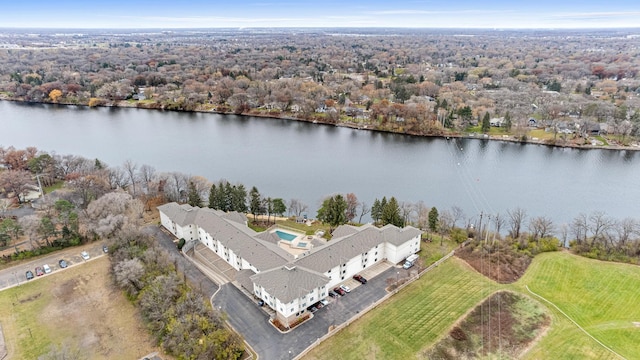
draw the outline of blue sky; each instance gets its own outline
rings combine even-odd
[[[489,1],[449,0],[432,1],[410,0],[389,0],[297,1],[245,0],[214,1],[208,0],[106,0],[32,0],[26,1],[0,0],[0,27],[106,28],[177,28],[238,27],[396,27],[445,28],[575,28],[640,27],[640,0],[604,1],[584,0],[580,1],[568,0],[493,0]]]

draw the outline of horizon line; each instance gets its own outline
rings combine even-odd
[[[0,30],[20,29],[49,30],[151,30],[204,30],[227,29],[384,29],[419,30],[424,29],[447,30],[608,30],[619,30],[623,29],[630,30],[640,30],[640,26],[636,26],[632,27],[628,26],[616,26],[564,27],[496,27],[497,26],[487,27],[481,26],[475,27],[471,26],[461,27],[413,27],[391,26],[254,26],[235,26],[217,27],[213,26],[209,27],[94,27],[62,27],[14,26],[6,27],[0,26]]]

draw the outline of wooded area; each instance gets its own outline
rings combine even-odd
[[[521,140],[532,127],[552,133],[549,143],[582,145],[589,136],[609,134],[610,145],[630,145],[640,133],[640,64],[636,33],[623,30],[492,31],[488,30],[333,29],[269,29],[213,30],[152,31],[124,33],[104,30],[33,33],[5,30],[0,39],[0,98],[30,101],[101,106],[125,106],[188,111],[206,111],[290,118],[419,135],[452,135],[467,131],[489,132],[493,128]]]

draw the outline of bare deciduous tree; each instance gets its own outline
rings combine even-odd
[[[515,239],[519,238],[521,233],[521,229],[525,219],[526,219],[527,215],[525,210],[521,208],[517,208],[513,210],[508,210],[507,213],[509,217],[510,230],[510,234],[511,238]]]
[[[297,199],[291,199],[289,202],[289,211],[298,218],[302,216],[302,212],[303,213],[308,210],[308,205],[304,204],[301,200]]]
[[[136,189],[136,185],[138,181],[137,172],[137,164],[136,164],[132,161],[128,159],[124,162],[123,167],[123,168],[125,172],[128,177],[129,184],[131,185],[133,197],[136,197],[137,194]]]
[[[458,220],[459,221],[463,221],[464,223],[465,216],[464,211],[458,206],[452,206],[451,209],[451,213],[453,220],[453,227],[457,227]]]
[[[371,208],[365,201],[361,201],[358,205],[360,209],[359,221],[357,222],[362,223],[362,219],[363,217],[371,212]]]
[[[540,238],[544,238],[552,235],[555,230],[555,227],[552,220],[550,218],[543,216],[538,216],[540,217],[535,217],[530,220],[529,225],[529,229],[533,234],[535,240],[539,240]]]
[[[570,226],[571,231],[575,239],[579,245],[583,242],[586,242],[588,230],[588,220],[586,214],[581,213],[577,216],[576,216]]]
[[[23,170],[6,170],[4,171],[0,171],[0,190],[4,190],[7,195],[12,195],[16,197],[20,203],[24,202],[27,193],[31,186],[34,186],[34,181],[30,172]]]
[[[142,289],[142,277],[145,273],[144,266],[140,259],[136,258],[125,260],[115,265],[114,270],[114,274],[116,282],[121,288],[125,289],[129,294],[134,295],[138,293],[138,291]]]

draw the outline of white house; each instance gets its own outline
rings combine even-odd
[[[401,229],[390,224],[380,228],[368,224],[360,227],[342,225],[335,230],[331,242],[310,244],[292,246],[298,252],[289,252],[279,245],[282,240],[272,232],[257,233],[248,227],[246,216],[234,212],[228,213],[210,209],[169,203],[158,207],[161,224],[175,236],[190,241],[198,240],[227,262],[238,272],[236,278],[242,285],[276,312],[276,318],[286,326],[305,314],[307,307],[327,296],[330,289],[376,263],[386,260],[394,264],[419,251],[421,231],[410,226]]]

